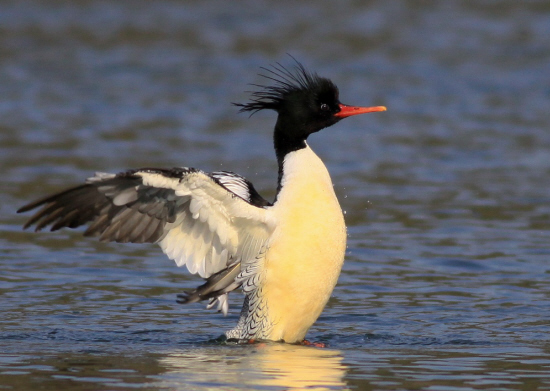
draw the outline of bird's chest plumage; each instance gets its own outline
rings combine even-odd
[[[335,195],[329,175],[324,165],[311,149],[308,147],[287,155],[285,159],[282,187],[272,211],[277,221],[277,228],[270,242],[264,265],[264,283],[262,287],[262,296],[265,303],[266,311],[272,325],[269,337],[276,340],[282,339],[288,342],[301,341],[309,328],[316,320],[326,304],[335,285],[343,263],[346,243],[346,231],[341,209]]]

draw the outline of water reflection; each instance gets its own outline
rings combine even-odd
[[[233,389],[245,386],[280,387],[287,390],[317,390],[340,389],[347,385],[342,380],[347,370],[343,362],[343,355],[339,350],[314,348],[292,345],[272,343],[263,343],[252,346],[241,347],[229,346],[224,351],[218,347],[213,348],[193,349],[171,352],[159,360],[166,370],[160,385],[178,389],[187,389],[190,383],[205,386],[210,385],[220,387],[224,384],[225,389]]]

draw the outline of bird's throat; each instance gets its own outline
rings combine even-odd
[[[290,153],[307,147],[306,141],[303,136],[296,136],[296,132],[292,132],[279,121],[276,123],[274,134],[274,147],[276,154],[278,165],[278,180],[277,195],[281,189],[281,183],[284,173],[284,165],[285,157]]]

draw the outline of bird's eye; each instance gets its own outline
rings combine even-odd
[[[329,106],[327,104],[323,103],[322,105],[321,103],[320,109],[323,111],[327,111],[329,110]]]

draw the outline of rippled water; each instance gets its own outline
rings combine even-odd
[[[99,389],[333,389],[387,390],[550,389],[550,38],[550,3],[543,1],[448,1],[442,2],[372,1],[112,2],[92,1],[8,1],[0,3],[0,265],[0,387],[10,389],[94,390]],[[240,297],[234,294],[231,313],[226,319],[197,305],[179,306],[175,295],[198,283],[164,257],[155,245],[102,244],[71,231],[35,234],[20,230],[26,217],[14,214],[19,206],[39,196],[80,182],[95,171],[118,171],[133,167],[190,165],[207,170],[230,169],[249,177],[266,197],[273,197],[277,169],[270,143],[274,114],[238,115],[229,102],[247,100],[247,83],[259,82],[258,68],[277,61],[289,64],[288,52],[339,85],[343,103],[387,106],[389,111],[350,119],[311,137],[310,143],[330,168],[349,228],[349,250],[340,281],[323,315],[310,331],[307,338],[329,344],[326,349],[277,344],[230,346],[210,342],[236,322]]]

